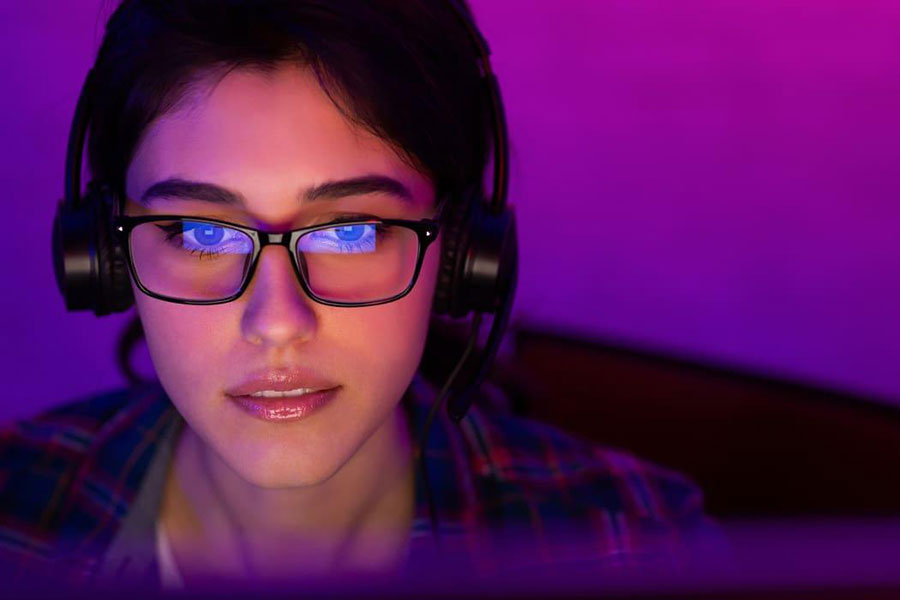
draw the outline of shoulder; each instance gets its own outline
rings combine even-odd
[[[133,390],[122,389],[100,394],[62,405],[30,418],[6,424],[0,428],[0,473],[7,474],[19,471],[32,472],[32,468],[39,465],[44,468],[51,466],[61,467],[80,462],[104,435],[109,428],[115,425],[117,418],[140,401],[141,394]],[[4,477],[0,482],[0,490],[9,487]]]
[[[600,516],[606,518],[623,518],[674,524],[702,513],[702,493],[690,479],[675,471],[641,459],[626,451],[600,445],[547,424],[524,418],[490,412],[475,408],[462,423],[463,434],[466,439],[472,468],[478,478],[490,488],[528,500],[532,505],[529,509],[547,512],[547,517]]]
[[[73,526],[86,529],[96,525],[107,514],[121,510],[127,502],[128,481],[123,487],[121,476],[144,462],[135,454],[164,410],[164,395],[158,386],[150,385],[137,388],[116,390],[69,403],[24,420],[8,424],[0,428],[0,556],[6,555],[50,558],[61,531]]]
[[[6,500],[12,491],[20,492],[25,484],[37,479],[51,480],[81,462],[103,432],[104,428],[132,399],[125,390],[118,390],[62,405],[31,418],[7,424],[0,428],[0,492]],[[37,492],[29,486],[25,487],[30,492]]]

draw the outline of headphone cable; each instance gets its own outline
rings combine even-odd
[[[434,499],[430,485],[425,457],[425,446],[430,428],[445,399],[452,388],[476,347],[482,316],[480,312],[473,315],[472,330],[466,347],[460,359],[455,366],[449,377],[432,403],[426,418],[417,438],[414,450],[414,468],[420,477],[423,491],[428,506],[431,531],[439,551],[441,546],[436,509]],[[468,389],[461,392],[468,393]]]

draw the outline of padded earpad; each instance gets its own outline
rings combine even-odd
[[[495,313],[507,302],[507,296],[514,292],[517,270],[517,245],[514,214],[509,208],[496,215],[491,213],[482,197],[475,196],[461,207],[452,211],[444,225],[445,236],[442,243],[442,259],[434,303],[435,312],[456,318],[466,316],[470,311]]]
[[[91,291],[96,280],[95,239],[91,207],[80,206],[72,209],[65,201],[60,201],[58,206],[53,228],[52,245],[54,268],[57,283],[68,310],[80,310],[93,309],[93,295]]]
[[[469,312],[459,304],[461,296],[458,289],[462,279],[463,265],[468,244],[468,230],[467,223],[471,207],[479,200],[468,195],[459,203],[450,205],[447,216],[442,226],[441,245],[441,258],[437,283],[434,296],[433,311],[439,315],[448,315],[454,317],[461,317]]]
[[[508,296],[514,293],[517,271],[517,245],[514,215],[510,207],[497,214],[492,214],[484,203],[476,203],[469,217],[467,245],[462,263],[461,281],[456,290],[460,297],[456,303],[468,310],[484,313],[497,313],[508,301]]]
[[[78,207],[71,207],[63,201],[59,204],[53,228],[52,248],[55,274],[58,286],[69,310],[91,310],[98,316],[125,310],[133,304],[133,298],[124,248],[119,244],[112,230],[111,214],[112,198],[106,188],[89,184],[87,193]]]

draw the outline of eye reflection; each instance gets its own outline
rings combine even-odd
[[[198,242],[205,245],[215,244],[221,241],[225,234],[225,228],[216,225],[208,224],[199,224],[194,230],[194,235]]]
[[[194,221],[184,219],[177,221],[155,225],[165,233],[165,240],[170,246],[187,251],[192,254],[199,253],[200,257],[208,257],[227,252],[233,254],[248,254],[252,252],[253,244],[249,237],[241,231],[225,226],[208,222]]]
[[[297,245],[297,250],[302,253],[327,254],[360,254],[376,252],[379,240],[384,237],[387,228],[379,223],[365,223],[361,224],[342,225],[316,230],[305,235],[300,238]]]

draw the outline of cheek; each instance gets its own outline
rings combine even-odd
[[[412,377],[420,361],[429,325],[438,268],[439,249],[436,243],[426,255],[417,283],[407,296],[393,303],[358,309],[328,309],[322,323],[322,334],[331,337],[333,347],[342,347],[346,366],[355,365],[352,371],[344,371],[360,385],[371,386],[375,381],[393,391],[385,390],[389,396],[392,392],[398,399]]]
[[[231,330],[229,324],[235,322],[232,313],[235,309],[227,304],[214,306],[190,306],[171,303],[147,297],[135,288],[135,304],[143,326],[148,347],[157,375],[169,394],[174,397],[184,397],[184,390],[193,389],[196,394],[205,385],[212,386],[220,374],[218,369],[227,366],[224,356],[226,350],[234,345],[235,332]]]

